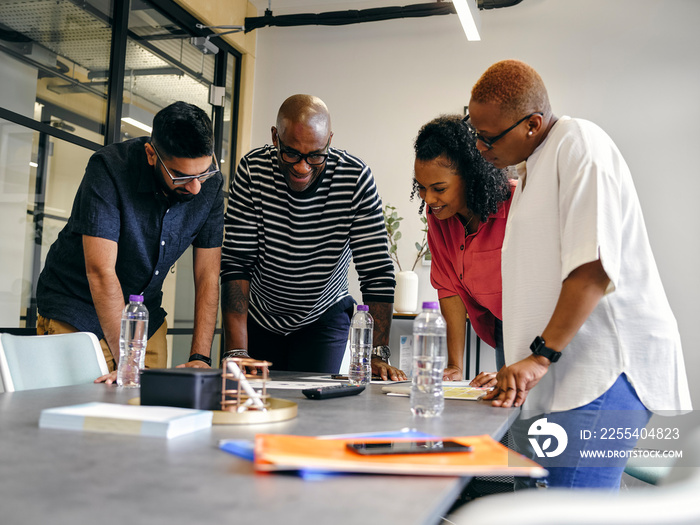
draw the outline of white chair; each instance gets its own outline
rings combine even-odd
[[[513,493],[487,496],[468,503],[447,518],[456,525],[469,525],[494,521],[523,525],[693,525],[700,523],[700,506],[697,502],[700,491],[700,428],[696,428],[678,447],[683,456],[677,460],[666,477],[658,482],[657,487],[632,488],[618,494],[592,490],[543,489],[524,490]]]
[[[90,383],[99,376],[109,373],[100,343],[94,334],[85,332],[37,336],[17,336],[4,333],[0,335],[0,377],[6,392]]]

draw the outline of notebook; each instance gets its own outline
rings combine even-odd
[[[168,439],[211,427],[213,413],[209,411],[184,408],[155,406],[122,405],[107,403],[92,402],[90,403],[46,409],[42,410],[39,421],[39,428],[62,429],[159,437]]]
[[[509,475],[543,477],[547,472],[538,464],[510,450],[487,435],[434,438],[454,441],[471,447],[472,452],[432,454],[410,454],[375,456],[363,456],[348,450],[346,444],[358,438],[334,439],[321,439],[314,437],[284,435],[258,434],[255,440],[254,460],[256,471],[317,470],[327,472],[344,472],[440,476]]]

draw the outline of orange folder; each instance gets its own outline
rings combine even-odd
[[[486,435],[479,436],[443,437],[472,447],[472,452],[461,452],[364,456],[349,450],[345,444],[352,442],[381,442],[387,439],[322,439],[315,437],[267,434],[262,434],[255,437],[255,469],[261,471],[300,470],[438,476],[456,476],[497,475],[541,477],[548,473],[537,463],[514,452]],[[407,438],[394,441],[411,441]]]

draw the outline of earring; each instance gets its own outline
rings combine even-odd
[[[531,131],[529,131],[528,134],[530,136],[534,133]]]

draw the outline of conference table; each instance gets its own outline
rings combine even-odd
[[[298,402],[298,416],[286,421],[248,425],[220,425],[172,439],[38,428],[41,409],[96,401],[122,404],[139,395],[139,389],[123,389],[113,385],[89,384],[0,394],[0,521],[3,525],[49,523],[53,525],[94,523],[106,524],[141,523],[170,525],[187,524],[358,524],[437,524],[468,482],[470,478],[372,475],[334,475],[311,480],[288,473],[255,473],[252,463],[217,448],[222,439],[253,439],[257,433],[308,435],[394,431],[407,428],[442,436],[488,434],[499,440],[516,417],[519,409],[495,408],[483,401],[446,400],[442,417],[429,419],[412,417],[407,397],[386,396],[379,385],[373,383],[361,395],[323,400],[307,400],[299,390],[270,389],[272,396]],[[313,375],[272,372],[272,380],[292,380]]]

